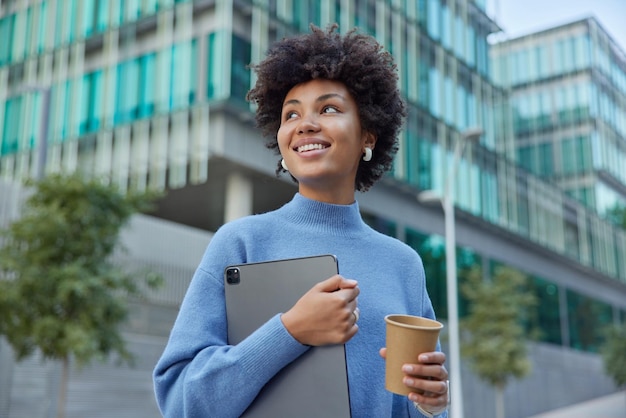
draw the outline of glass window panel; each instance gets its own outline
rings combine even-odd
[[[474,67],[476,60],[476,36],[474,28],[471,26],[466,26],[466,47],[467,55],[466,53],[467,62],[470,67]]]
[[[454,87],[453,81],[449,77],[445,77],[444,82],[444,89],[445,99],[444,103],[445,107],[445,114],[444,116],[447,123],[453,126],[455,121],[454,118],[454,106],[455,102]]]
[[[38,5],[34,7],[39,7],[38,16],[36,27],[35,51],[38,53],[44,52],[46,45],[47,21],[48,21],[47,17],[48,11],[47,1],[43,1]]]
[[[102,71],[97,71],[92,73],[88,74],[83,77],[83,84],[81,106],[80,134],[97,131],[100,127],[103,110],[102,102],[103,98],[102,92],[103,86],[103,80]]]
[[[172,46],[171,67],[170,104],[170,109],[176,109],[189,106],[194,99],[196,71],[195,58],[195,41],[189,41]]]
[[[441,77],[437,69],[433,67],[434,68],[430,68],[429,75],[429,97],[430,101],[429,106],[430,111],[433,115],[437,117],[441,117],[441,102],[439,94],[440,90]]]
[[[228,85],[223,81],[227,78],[224,72],[223,57],[227,56],[225,49],[224,37],[227,36],[224,32],[216,32],[209,34],[208,51],[207,57],[208,59],[207,69],[208,67],[207,86],[207,97],[210,99],[216,99],[225,98],[228,94]]]
[[[34,7],[29,7],[26,11],[26,15],[25,19],[26,19],[25,31],[24,48],[24,57],[30,55],[31,48],[31,44],[34,38],[33,34],[34,30]]]
[[[462,85],[457,85],[456,90],[456,121],[454,123],[460,131],[467,127],[467,95],[465,90]]]
[[[540,331],[538,337],[540,341],[546,342],[558,345],[562,345],[559,291],[557,285],[541,278],[535,277],[530,280],[530,289],[537,299],[537,303],[534,308],[534,328]]]
[[[577,349],[596,353],[604,340],[603,331],[606,326],[613,322],[612,307],[609,305],[580,294],[571,290],[567,290],[567,303],[568,319],[570,331],[570,347]]]
[[[81,35],[84,37],[88,37],[92,35],[94,31],[95,20],[96,10],[96,4],[97,0],[83,0],[83,7],[82,11],[83,13],[82,20]]]
[[[0,155],[12,154],[18,151],[19,137],[22,121],[22,96],[19,96],[6,100],[5,105],[4,124],[0,147]]]
[[[12,58],[12,50],[14,31],[15,14],[11,14],[13,15],[6,16],[0,20],[0,39],[4,39],[0,44],[0,66],[3,66],[11,62]]]
[[[66,81],[53,85],[51,92],[51,114],[50,119],[52,127],[52,139],[58,141],[65,139],[68,133],[68,122],[70,118],[69,105],[70,107],[71,81]]]
[[[574,38],[562,39],[561,43],[563,62],[563,71],[569,72],[575,69],[574,52]]]
[[[420,58],[419,65],[419,94],[418,101],[420,105],[424,107],[428,107],[429,103],[429,71],[427,62],[422,58]]]
[[[118,69],[116,95],[117,99],[114,121],[116,125],[130,122],[135,118],[138,94],[137,90],[138,86],[138,62],[135,58],[127,61],[123,62],[118,65]]]
[[[461,17],[457,15],[454,19],[455,39],[454,47],[456,55],[461,58],[465,60],[465,33],[463,21]]]
[[[428,0],[428,14],[427,25],[428,33],[432,39],[438,40],[440,36],[441,29],[440,24],[441,5],[440,0]]]
[[[453,25],[451,14],[449,9],[445,4],[441,8],[441,20],[442,24],[441,41],[443,45],[446,49],[452,49],[452,23]]]
[[[141,7],[140,0],[124,0],[122,3],[122,21],[124,22],[135,21],[140,15],[141,11]]]
[[[155,81],[156,57],[155,53],[152,53],[139,58],[139,93],[138,113],[137,117],[140,118],[150,117],[154,113],[155,107]]]
[[[539,145],[539,150],[538,154],[539,160],[539,171],[540,175],[549,177],[554,174],[553,152],[553,148],[552,143],[544,143]]]
[[[231,76],[231,96],[234,100],[239,102],[244,105],[247,105],[246,96],[247,92],[250,88],[251,78],[250,72],[247,68],[251,60],[251,43],[248,41],[236,35],[233,35],[232,59]]]
[[[406,243],[421,255],[425,272],[427,290],[435,311],[439,318],[448,318],[446,299],[447,300],[446,294],[445,251],[444,241],[441,237],[436,235],[428,236],[411,229],[407,229],[405,237]]]

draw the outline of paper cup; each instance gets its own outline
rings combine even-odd
[[[442,323],[431,319],[408,315],[388,315],[384,318],[386,323],[386,369],[385,384],[388,391],[401,395],[407,395],[412,391],[402,381],[405,374],[402,370],[403,364],[419,364],[418,358],[421,353],[435,351],[440,331],[443,327]]]

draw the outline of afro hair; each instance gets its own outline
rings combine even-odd
[[[398,148],[398,136],[406,115],[406,109],[397,85],[398,77],[393,57],[373,37],[358,33],[355,28],[343,36],[335,31],[339,25],[333,24],[325,31],[311,24],[311,33],[282,39],[271,46],[265,59],[251,67],[257,74],[256,85],[247,93],[247,99],[256,105],[256,122],[263,135],[270,138],[266,146],[278,153],[277,133],[281,122],[281,114],[284,98],[294,86],[315,79],[326,79],[340,82],[344,84],[357,104],[362,128],[377,138],[375,151],[370,162],[361,161],[356,175],[355,190],[366,191],[392,166],[393,158]],[[282,170],[278,163],[277,174]]]

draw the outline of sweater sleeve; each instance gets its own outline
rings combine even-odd
[[[301,344],[290,335],[280,320],[280,314],[275,315],[243,341],[234,346],[227,345],[227,329],[224,296],[223,279],[201,268],[208,265],[205,258],[193,278],[183,302],[166,347],[154,370],[153,376],[156,399],[161,411],[165,417],[238,417],[250,405],[266,382],[284,367],[304,353],[309,348]]]

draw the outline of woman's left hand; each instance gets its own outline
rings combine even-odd
[[[443,409],[447,406],[449,397],[448,390],[448,373],[446,369],[443,365],[446,359],[445,353],[440,352],[429,352],[420,354],[418,358],[419,363],[415,364],[404,364],[402,370],[405,374],[403,380],[404,384],[412,390],[408,396],[410,400],[417,403],[423,408],[427,410],[438,410]],[[386,359],[386,348],[382,348],[379,354]]]

